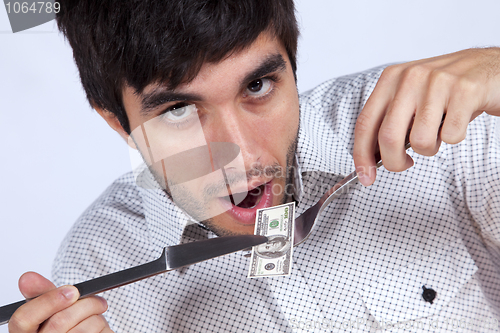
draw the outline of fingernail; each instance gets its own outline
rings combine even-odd
[[[371,182],[369,176],[362,172],[357,172],[358,179],[360,183],[364,186],[369,186]]]
[[[69,300],[73,300],[75,298],[76,294],[76,292],[75,287],[69,286],[67,287],[63,287],[61,291],[65,298]]]
[[[101,302],[105,307],[106,309],[108,306],[107,302],[103,297],[97,296],[96,296]]]

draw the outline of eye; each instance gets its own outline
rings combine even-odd
[[[197,111],[196,105],[192,104],[183,103],[179,103],[168,108],[163,116],[165,118],[169,121],[172,122],[179,122],[187,118]]]
[[[272,81],[269,79],[265,78],[262,78],[251,81],[248,85],[246,91],[246,95],[249,96],[258,97],[266,95],[271,89],[272,87]]]

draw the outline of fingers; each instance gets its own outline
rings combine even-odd
[[[491,68],[477,55],[490,52],[489,50],[466,50],[452,54],[388,67],[382,74],[379,81],[358,118],[355,129],[355,140],[353,154],[354,161],[360,182],[367,187],[375,181],[375,152],[378,144],[383,164],[388,171],[402,171],[412,166],[413,162],[404,149],[405,141],[409,140],[411,146],[416,153],[428,156],[436,154],[442,141],[451,144],[455,144],[465,139],[468,123],[483,111],[500,116],[500,98],[490,96],[497,96],[500,89],[500,73],[497,80],[491,73]],[[445,120],[441,127],[442,117],[446,114]]]
[[[398,74],[397,71],[387,68],[382,75],[376,85],[375,89],[369,98],[365,106],[359,115],[355,127],[355,139],[353,151],[353,156],[359,181],[366,186],[370,185],[374,182],[376,175],[375,160],[374,155],[377,148],[378,134],[378,130],[384,118],[386,110],[393,96],[393,90],[392,85]]]
[[[91,297],[85,298],[77,302],[72,306],[65,309],[55,314],[46,321],[43,324],[39,331],[40,333],[53,332],[67,332],[76,329],[76,331],[89,332],[101,332],[104,328],[103,323],[107,324],[103,317],[98,316],[107,311],[107,303],[102,297],[95,296]],[[80,330],[83,328],[87,328],[87,330]],[[76,328],[81,326],[81,328]]]
[[[353,156],[359,180],[364,186],[369,186],[375,181],[376,173],[375,163],[377,162],[374,157],[377,150],[377,144],[385,167],[391,171],[402,171],[413,165],[412,159],[406,154],[404,150],[406,134],[415,112],[416,104],[416,85],[422,85],[418,72],[407,73],[404,66],[389,66],[382,74],[373,92],[359,116],[355,128],[355,140],[353,152]],[[401,80],[402,75],[406,77],[406,82]]]
[[[69,333],[108,333],[112,332],[105,318],[101,315],[93,315],[80,323],[75,327],[70,330]]]
[[[28,298],[33,298],[23,305],[14,313],[9,322],[9,332],[13,333],[56,332],[111,332],[107,323],[102,315],[107,309],[107,302],[101,297],[95,296],[89,297],[79,300],[79,293],[77,288],[73,286],[64,286],[56,289],[52,283],[39,274],[32,272],[24,273],[19,280],[19,287],[24,296]]]
[[[396,91],[392,100],[388,108],[378,132],[378,141],[381,158],[386,169],[390,171],[402,171],[407,169],[413,165],[413,161],[406,153],[405,147],[408,130],[412,124],[415,113],[418,106],[418,91],[422,89],[424,84],[421,71],[410,68],[402,71],[400,75],[401,78],[395,88],[393,87]]]
[[[15,333],[26,332],[66,332],[77,329],[75,332],[97,332],[106,331],[103,323],[104,318],[99,316],[107,310],[107,302],[101,297],[96,296],[90,297],[74,302],[78,297],[78,292],[76,288],[72,286],[65,286],[49,292],[41,296],[30,301],[17,310],[9,322],[9,332]],[[62,300],[59,295],[69,289],[70,292],[76,292],[76,298]]]
[[[424,88],[423,92],[415,112],[414,120],[410,131],[409,140],[412,148],[416,153],[427,156],[431,156],[437,153],[441,142],[439,135],[440,127],[443,114],[447,108],[448,100],[450,92],[449,87],[446,83],[447,79],[439,73],[435,75],[430,75]]]
[[[44,293],[56,288],[52,282],[41,275],[37,273],[33,272],[27,272],[20,277],[18,284],[21,292],[25,298],[33,298]]]
[[[14,333],[23,332],[37,332],[40,325],[54,314],[67,308],[77,301],[79,294],[77,289],[73,286],[65,286],[51,290],[40,296],[28,302],[22,306],[14,313],[9,322],[9,332]]]
[[[445,119],[441,131],[441,139],[445,142],[451,144],[455,144],[460,142],[465,139],[469,122],[482,113],[483,112],[478,110],[481,108],[481,95],[479,87],[473,84],[467,82],[467,80],[460,80],[455,86],[454,92],[450,99]]]

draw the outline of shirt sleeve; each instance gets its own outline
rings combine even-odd
[[[465,202],[475,223],[474,227],[483,243],[494,258],[496,263],[500,263],[500,123],[499,118],[484,114],[471,122],[468,129],[467,138],[464,144],[457,145],[453,148],[460,161],[454,161],[456,173],[460,175]]]

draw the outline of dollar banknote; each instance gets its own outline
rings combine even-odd
[[[257,210],[255,228],[254,234],[268,236],[269,242],[253,247],[252,251],[248,277],[252,278],[289,275],[291,272],[291,264],[293,248],[295,212],[295,202]]]

